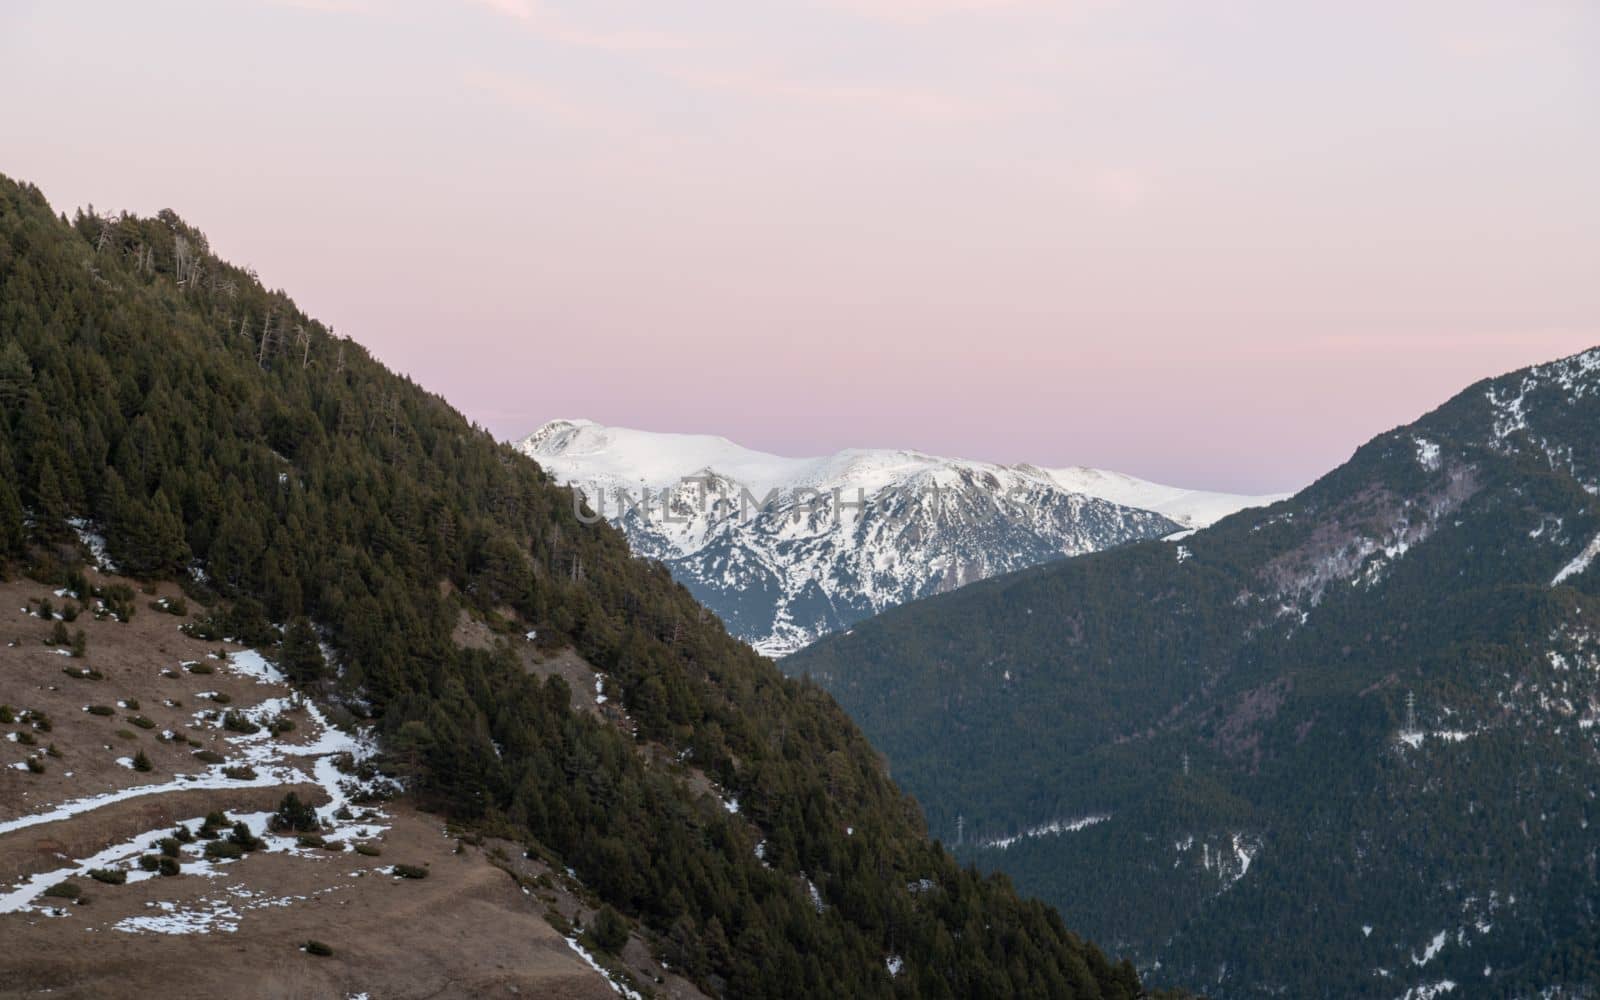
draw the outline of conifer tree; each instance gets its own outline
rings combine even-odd
[[[325,663],[316,632],[304,616],[292,620],[286,628],[280,651],[280,669],[295,683],[305,685],[321,680],[325,669]]]

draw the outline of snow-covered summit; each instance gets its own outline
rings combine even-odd
[[[1064,555],[1074,555],[1206,524],[1241,507],[1276,500],[1190,491],[1089,469],[1052,470],[946,458],[900,449],[849,449],[821,457],[789,458],[742,447],[721,436],[662,433],[606,426],[583,420],[555,420],[517,444],[559,481],[573,485],[595,511],[623,528],[637,552],[661,560],[739,635],[771,655],[784,655],[824,634],[901,603]]]
[[[1190,528],[1203,528],[1241,509],[1268,505],[1287,498],[1290,494],[1244,495],[1182,488],[1157,484],[1121,473],[1082,467],[1044,470],[1062,488],[1127,506],[1156,511]]]

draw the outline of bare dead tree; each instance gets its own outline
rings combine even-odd
[[[176,283],[181,286],[186,283],[191,262],[191,252],[188,241],[182,234],[174,234],[174,274]]]
[[[263,367],[268,350],[272,335],[273,311],[270,307],[264,322],[263,331],[258,352],[258,366]]]

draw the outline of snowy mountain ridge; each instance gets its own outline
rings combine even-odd
[[[942,458],[908,450],[850,449],[817,458],[788,458],[748,449],[719,436],[660,433],[610,427],[583,420],[555,420],[517,444],[557,480],[574,486],[596,514],[621,526],[638,553],[661,560],[738,635],[769,655],[783,656],[821,636],[901,603],[1065,555],[1077,555],[1210,523],[1235,510],[1279,499],[1190,491],[1089,468],[1048,469]]]

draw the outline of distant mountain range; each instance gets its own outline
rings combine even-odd
[[[1600,349],[1476,384],[1413,424],[1382,434],[1293,499],[1235,515],[1183,539],[1145,543],[1027,570],[893,610],[784,660],[785,670],[808,673],[841,700],[964,860],[1007,871],[1021,888],[1058,904],[1069,924],[1134,957],[1152,978],[1222,996],[1595,996],[1600,960]]]
[[[888,608],[995,575],[1046,562],[1203,526],[1239,509],[1280,499],[1188,490],[1155,484],[1117,473],[1085,468],[1048,469],[941,458],[912,451],[851,449],[821,458],[785,458],[744,448],[722,437],[651,432],[609,427],[582,420],[555,420],[517,444],[556,480],[577,487],[595,512],[623,528],[635,552],[660,560],[738,635],[769,656],[782,656]]]

